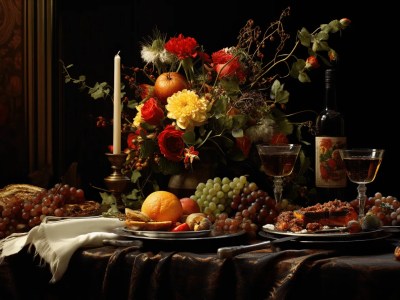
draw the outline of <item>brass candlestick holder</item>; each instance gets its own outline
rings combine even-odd
[[[125,206],[122,200],[122,194],[126,189],[129,183],[130,183],[130,179],[126,176],[122,174],[121,170],[126,159],[127,155],[126,153],[114,154],[110,153],[106,153],[107,158],[111,164],[112,173],[104,179],[105,183],[107,186],[109,191],[112,193],[116,200],[116,205],[119,211],[124,212]]]

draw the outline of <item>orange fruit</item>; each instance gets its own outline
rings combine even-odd
[[[175,222],[179,221],[183,214],[183,209],[180,201],[178,197],[174,194],[170,192],[166,191],[155,191],[148,195],[144,201],[141,207],[141,212],[145,214],[153,220],[156,221],[170,221]]]

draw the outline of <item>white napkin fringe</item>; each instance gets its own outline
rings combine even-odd
[[[49,264],[50,270],[53,275],[50,282],[54,283],[60,279],[67,269],[71,257],[78,248],[85,247],[97,247],[102,245],[104,239],[114,239],[119,238],[117,234],[111,232],[111,230],[124,224],[124,221],[113,218],[90,218],[86,219],[71,219],[48,223],[43,223],[31,229],[28,233],[14,234],[0,241],[0,265],[6,256],[18,253],[24,246],[29,245],[28,252],[32,252],[33,245],[35,249],[34,257],[40,256],[40,265]]]

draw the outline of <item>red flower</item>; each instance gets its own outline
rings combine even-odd
[[[251,142],[249,138],[245,136],[241,137],[236,138],[236,143],[237,147],[241,149],[242,152],[245,156],[246,157],[248,156],[251,146]]]
[[[167,125],[163,131],[158,135],[158,143],[161,153],[169,160],[177,162],[182,160],[184,151],[185,145],[182,138],[183,132],[175,129],[175,127],[171,125]]]
[[[319,61],[318,61],[317,57],[313,56],[309,56],[306,61],[306,68],[309,69],[315,69],[320,67]]]
[[[140,130],[138,129],[133,133],[129,133],[127,139],[127,145],[129,149],[136,150],[138,149],[138,142],[137,137],[140,136]]]
[[[160,106],[158,101],[154,98],[149,98],[144,104],[141,109],[141,115],[143,120],[149,124],[154,125],[159,125],[164,117],[164,112],[162,108]]]
[[[164,46],[167,51],[172,53],[176,55],[180,60],[184,60],[185,58],[192,57],[192,58],[196,57],[198,53],[197,52],[198,45],[197,41],[193,38],[189,37],[184,38],[183,34],[179,34],[179,36],[174,38],[171,38]]]
[[[242,83],[245,82],[246,76],[245,78],[245,73],[239,59],[232,54],[227,52],[223,49],[212,54],[213,68],[218,73],[220,78],[237,78],[241,84]]]
[[[198,155],[199,153],[198,151],[194,150],[194,146],[190,146],[192,147],[186,148],[184,150],[184,162],[185,166],[189,166],[188,165],[193,163],[194,159],[199,159]]]

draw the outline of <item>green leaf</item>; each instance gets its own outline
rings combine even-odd
[[[222,96],[218,98],[218,101],[215,101],[212,107],[211,113],[215,115],[213,116],[217,118],[222,115],[225,116],[229,102],[229,97],[225,96]]]
[[[220,80],[220,83],[223,89],[229,94],[234,94],[240,92],[239,82],[236,78],[232,79],[225,79],[225,78]]]
[[[139,178],[142,176],[140,171],[139,171],[135,169],[132,173],[131,177],[131,181],[134,183],[138,182]]]
[[[102,89],[99,89],[95,90],[91,90],[90,94],[93,99],[97,99],[104,98],[104,93]]]
[[[298,80],[303,83],[307,82],[311,82],[311,81],[307,73],[305,72],[300,72],[298,76]]]
[[[138,103],[136,100],[129,100],[126,106],[131,109],[135,109],[137,107]]]
[[[301,59],[298,59],[294,64],[293,62],[290,72],[290,74],[292,77],[297,79],[299,75],[299,72],[303,70],[306,64],[305,60]]]
[[[106,192],[101,192],[99,193],[102,200],[102,204],[105,205],[111,205],[115,203],[116,201],[115,197],[111,194]]]
[[[317,33],[315,37],[316,40],[321,41],[325,41],[329,39],[329,33],[327,33],[323,31],[322,31],[318,33]]]
[[[327,42],[325,41],[323,41],[315,40],[313,44],[312,49],[314,52],[323,51],[329,51],[330,48]]]
[[[137,189],[132,189],[130,193],[126,195],[126,198],[129,199],[139,199],[138,193],[139,193],[141,192]]]
[[[274,109],[271,113],[272,113],[274,119],[275,119],[278,130],[279,131],[286,135],[290,135],[293,131],[294,126],[293,125],[287,118],[287,117],[282,111],[278,109]]]
[[[194,131],[189,131],[185,132],[182,136],[182,138],[185,144],[190,145],[194,145],[196,141],[196,135]]]
[[[311,35],[306,28],[303,27],[298,33],[298,37],[302,45],[306,47],[310,47],[311,43],[312,36]]]
[[[283,104],[288,102],[290,93],[288,91],[284,90],[284,84],[282,84],[278,81],[280,80],[275,80],[271,88],[271,99],[272,99],[277,103]]]
[[[339,21],[340,20],[332,20],[329,24],[330,31],[333,33],[334,33],[340,30],[341,29],[341,25]]]

